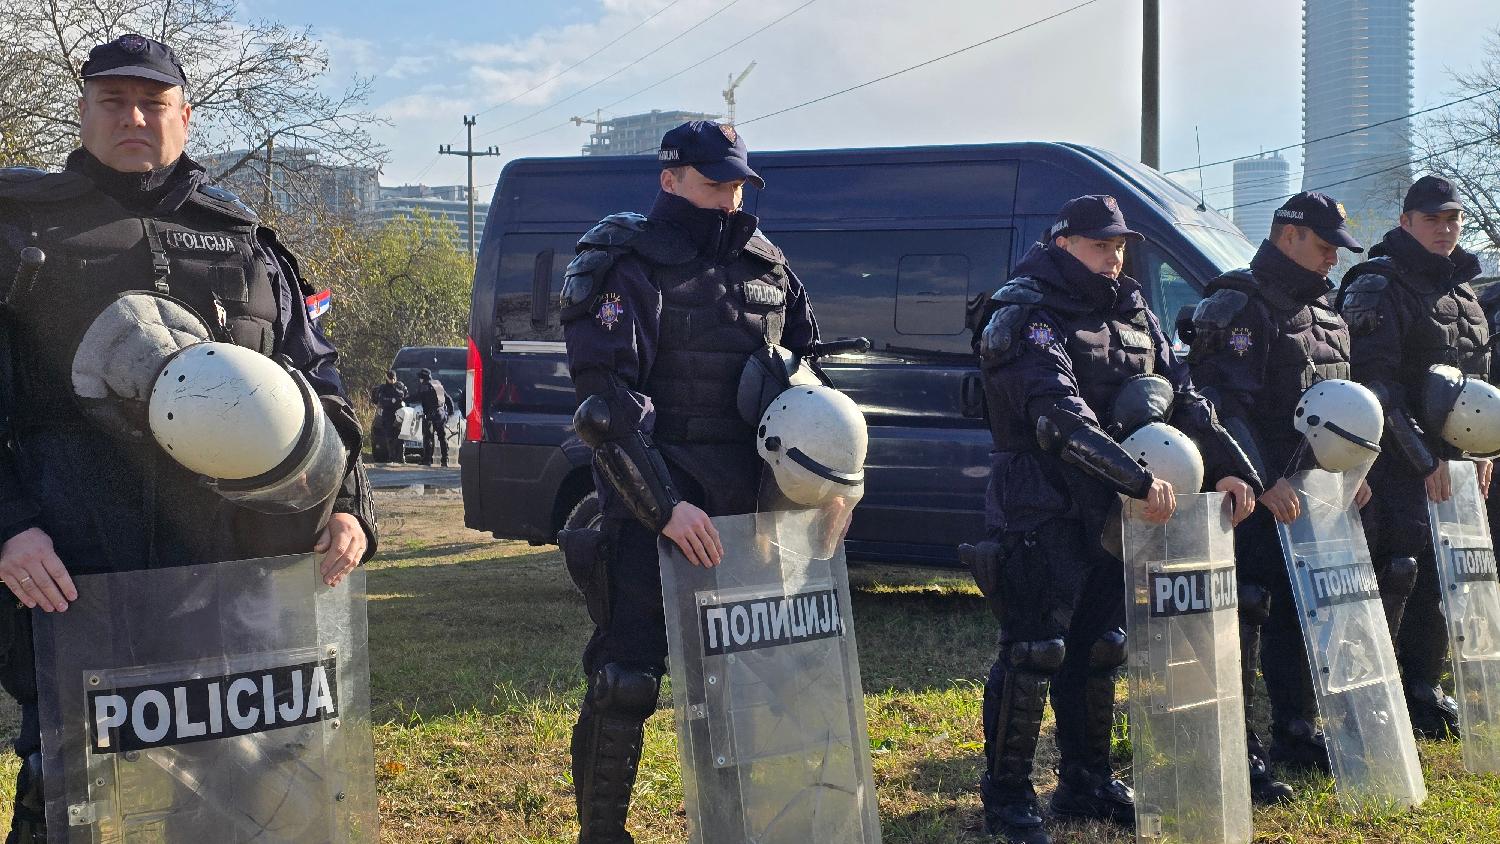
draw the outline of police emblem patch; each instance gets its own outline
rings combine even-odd
[[[719,128],[728,141],[732,144],[736,142],[737,138],[736,132],[732,125],[726,124],[719,124]]]
[[[1253,345],[1252,332],[1250,328],[1234,328],[1228,340],[1228,345],[1233,352],[1238,356],[1242,356],[1246,354]]]
[[[616,293],[605,293],[596,312],[596,319],[600,326],[611,332],[623,315],[624,310],[620,295]]]
[[[121,36],[116,40],[116,44],[123,50],[132,54],[139,54],[144,52],[148,45],[148,41],[144,36],[137,34],[127,34]]]
[[[1116,199],[1110,195],[1104,195],[1102,201],[1105,207],[1112,213],[1117,213],[1119,209]]]
[[[1040,348],[1044,348],[1049,345],[1055,340],[1054,335],[1050,327],[1044,323],[1032,323],[1028,328],[1026,336],[1029,341]]]
[[[1336,207],[1338,212],[1341,219],[1347,220],[1347,213],[1344,205],[1340,202],[1336,202]]]

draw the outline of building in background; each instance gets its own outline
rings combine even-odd
[[[450,220],[456,227],[455,246],[462,250],[468,247],[468,212],[467,189],[462,185],[438,186],[404,185],[395,187],[379,186],[379,197],[363,218],[366,222],[377,226],[393,220],[411,217],[419,208],[431,216]],[[489,203],[475,202],[476,243],[485,225]]]
[[[380,196],[378,168],[325,164],[319,161],[317,151],[309,148],[274,147],[269,179],[263,152],[251,155],[249,150],[238,150],[201,156],[196,159],[214,176],[217,183],[239,196],[248,204],[263,210],[269,205],[284,213],[304,213],[313,208],[333,216],[358,217],[368,212]],[[220,176],[237,164],[241,165],[231,173]]]
[[[1410,163],[1412,157],[1409,120],[1413,99],[1413,0],[1304,0],[1304,154],[1302,190],[1324,190],[1344,204],[1357,238],[1366,244],[1374,242],[1399,216],[1402,197],[1411,180]]]
[[[1258,244],[1268,236],[1274,211],[1291,191],[1289,163],[1276,152],[1236,161],[1233,166],[1233,220],[1253,245]]]
[[[694,120],[718,120],[720,115],[683,111],[667,111],[653,110],[649,113],[623,116],[607,119],[598,116],[593,120],[574,117],[574,122],[580,125],[587,123],[595,127],[582,151],[583,155],[628,155],[657,152],[664,133],[683,123]]]

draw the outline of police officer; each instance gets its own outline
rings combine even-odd
[[[1447,640],[1429,531],[1427,500],[1444,501],[1452,495],[1446,460],[1462,456],[1432,431],[1423,431],[1413,420],[1420,417],[1421,384],[1429,366],[1448,363],[1482,380],[1489,375],[1488,324],[1469,281],[1479,273],[1478,259],[1458,246],[1465,210],[1452,182],[1430,174],[1417,180],[1406,193],[1399,224],[1370,250],[1370,259],[1346,272],[1336,301],[1353,335],[1351,359],[1353,378],[1377,393],[1386,413],[1386,445],[1368,477],[1376,499],[1364,523],[1403,677],[1412,724],[1419,735],[1435,738],[1458,735],[1457,706],[1439,687]],[[1477,467],[1483,493],[1488,494],[1490,463],[1482,460]]]
[[[1116,671],[1125,661],[1123,564],[1100,544],[1105,522],[1122,494],[1147,501],[1146,518],[1165,523],[1175,509],[1175,489],[1128,455],[1110,434],[1117,395],[1127,379],[1152,372],[1171,383],[1172,422],[1197,440],[1210,479],[1233,498],[1236,521],[1250,513],[1259,482],[1244,455],[1191,384],[1187,368],[1176,359],[1136,281],[1122,274],[1125,243],[1142,237],[1129,229],[1114,197],[1091,194],[1066,203],[1044,242],[1034,245],[1017,267],[1017,276],[994,293],[996,308],[983,332],[979,347],[988,413],[995,444],[986,504],[987,541],[977,564],[999,573],[1000,651],[987,680],[984,699],[986,767],[981,786],[987,830],[1009,842],[1048,843],[1030,777],[1049,681],[1056,715],[1060,770],[1052,813],[1133,824],[1132,791],[1113,776],[1109,758]]]
[[[399,425],[397,421],[397,411],[406,404],[408,393],[406,386],[398,380],[394,370],[386,370],[386,381],[372,390],[371,396],[377,410],[379,424],[375,426],[385,451],[385,462],[404,463],[404,446],[400,438]]]
[[[313,292],[299,276],[296,260],[235,196],[209,184],[205,170],[183,153],[192,111],[181,66],[165,45],[133,33],[94,48],[82,68],[83,94],[79,102],[82,144],[58,174],[20,168],[0,170],[0,287],[4,287],[4,337],[9,348],[0,357],[0,399],[7,417],[6,446],[0,456],[0,579],[23,606],[64,613],[78,595],[72,575],[216,561],[317,550],[324,581],[333,586],[375,549],[374,514],[358,454],[361,431],[343,396],[333,349],[309,320],[304,298]],[[127,290],[141,293],[151,312],[179,329],[191,322],[202,327],[202,338],[287,358],[314,388],[349,454],[341,488],[322,505],[295,516],[268,517],[215,495],[136,425],[144,415],[142,393],[80,395],[80,385],[93,370],[128,363],[122,356],[79,351]],[[46,841],[38,715],[27,613],[7,613],[0,628],[11,632],[3,685],[21,704],[22,722],[15,746],[22,760],[9,843]],[[125,346],[169,349],[178,331],[145,333],[111,324],[100,330]],[[130,386],[148,385],[157,373],[148,367]]]
[[[1272,712],[1273,760],[1295,767],[1328,770],[1328,756],[1317,728],[1317,712],[1301,630],[1274,520],[1289,523],[1299,516],[1299,499],[1286,478],[1313,465],[1292,422],[1299,399],[1316,380],[1349,378],[1349,332],[1327,297],[1334,285],[1327,279],[1341,248],[1364,252],[1347,228],[1340,205],[1324,193],[1302,192],[1275,210],[1269,239],[1262,243],[1247,269],[1232,270],[1209,283],[1182,336],[1191,338],[1189,362],[1194,382],[1214,404],[1225,427],[1233,433],[1270,487],[1258,498],[1262,506],[1235,530],[1244,695],[1248,709],[1252,702],[1258,648]],[[1252,795],[1259,803],[1290,799],[1292,788],[1271,778],[1265,765],[1266,753],[1254,731],[1249,734]],[[1368,501],[1368,487],[1362,486],[1356,503]]]
[[[581,844],[618,844],[633,840],[624,828],[646,718],[654,711],[667,653],[657,542],[658,534],[674,542],[694,565],[716,566],[724,551],[710,517],[756,511],[762,465],[755,448],[755,430],[735,408],[739,379],[753,353],[775,343],[801,356],[811,353],[818,334],[806,293],[778,248],[758,232],[756,217],[740,209],[744,183],[765,184],[749,166],[745,143],[731,126],[693,120],[666,133],[659,148],[660,191],[648,215],[614,214],[583,236],[564,285],[561,306],[570,370],[580,403],[574,422],[579,436],[594,449],[595,482],[604,514],[603,542],[591,551],[604,563],[598,586],[585,592],[597,627],[582,657],[588,685],[571,745]],[[563,539],[571,570],[584,552]]]
[[[431,371],[424,368],[418,372],[418,388],[411,398],[420,404],[422,416],[423,446],[422,464],[432,466],[435,438],[441,449],[441,466],[448,467],[448,446],[446,428],[446,420],[454,410],[453,401],[440,381],[432,377]]]

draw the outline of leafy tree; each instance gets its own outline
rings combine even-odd
[[[1475,247],[1500,250],[1500,26],[1490,33],[1483,59],[1473,68],[1453,73],[1458,97],[1475,97],[1462,105],[1436,113],[1419,131],[1419,158],[1425,158],[1423,169],[1448,177],[1462,193],[1467,210],[1467,241]]]

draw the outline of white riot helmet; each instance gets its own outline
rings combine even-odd
[[[1376,395],[1362,384],[1342,379],[1328,379],[1316,383],[1304,391],[1294,412],[1293,426],[1304,436],[1319,468],[1331,472],[1346,472],[1373,461],[1380,452],[1379,444],[1383,431],[1383,410]]]
[[[252,350],[227,343],[207,342],[186,347],[172,356],[156,378],[147,404],[150,431],[166,453],[186,468],[206,477],[220,495],[245,507],[269,513],[302,512],[326,500],[342,483],[348,454],[320,400],[302,374]]]
[[[1423,385],[1422,422],[1428,433],[1439,432],[1443,440],[1466,454],[1490,456],[1500,453],[1500,390],[1485,381],[1471,377],[1455,367],[1447,365],[1435,365],[1429,368]]]
[[[1135,460],[1150,471],[1155,478],[1169,482],[1176,493],[1185,494],[1197,493],[1203,485],[1205,473],[1202,457],[1195,443],[1177,428],[1162,422],[1152,422],[1139,428],[1121,443],[1122,448]]]
[[[838,390],[819,385],[788,388],[770,404],[760,421],[756,442],[758,453],[770,467],[777,485],[783,495],[795,503],[809,507],[819,507],[838,497],[855,500],[862,498],[864,487],[864,468],[868,438],[866,422],[856,403]]]

